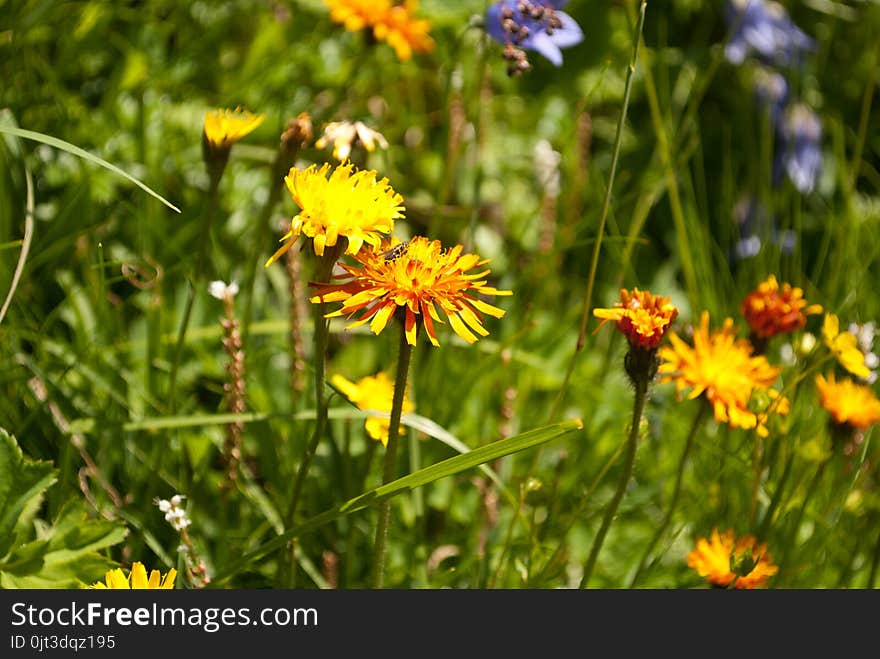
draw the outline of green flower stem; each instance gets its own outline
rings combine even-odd
[[[776,489],[762,520],[757,535],[761,538],[766,538],[769,528],[782,500],[782,495],[785,490],[787,483],[791,473],[795,457],[795,452],[791,451],[786,461]]]
[[[639,564],[629,584],[630,589],[635,587],[647,564],[653,549],[663,536],[671,521],[680,497],[684,471],[695,437],[705,418],[709,407],[705,401],[701,400],[686,439],[684,448],[679,463],[672,495],[668,508],[664,517],[651,540],[647,546]]]
[[[196,293],[203,283],[204,275],[204,264],[208,246],[211,242],[211,233],[218,209],[218,194],[219,184],[222,177],[222,171],[209,170],[211,175],[206,201],[206,206],[202,221],[198,254],[194,273],[190,283],[187,300],[177,338],[169,377],[168,398],[171,407],[170,411],[172,415],[176,412],[176,387],[180,361],[187,331],[190,321]]]
[[[412,353],[412,346],[407,342],[404,324],[400,323],[400,337],[397,368],[392,405],[389,424],[389,434],[383,469],[383,485],[395,480],[396,474],[396,462],[399,439],[399,430],[410,362]],[[391,501],[385,501],[380,504],[374,547],[374,587],[378,589],[383,588]]]
[[[601,215],[594,243],[582,312],[578,337],[574,353],[569,361],[562,385],[551,408],[550,421],[557,417],[562,406],[574,369],[579,354],[586,344],[586,334],[603,236],[609,212],[623,134],[642,33],[645,21],[647,1],[642,0],[639,12],[639,20],[634,34],[632,54],[627,71],[622,106],[617,125],[611,160],[608,183],[606,187]]]
[[[607,532],[612,522],[632,476],[637,448],[640,423],[646,400],[649,378],[641,377],[634,381],[635,391],[631,426],[625,449],[623,472],[617,490],[607,507],[599,530],[595,538],[588,558],[585,565],[580,586],[583,589],[587,587]]]
[[[521,484],[520,489],[520,495],[517,502],[517,506],[511,518],[499,558],[495,570],[486,587],[488,589],[494,589],[502,576],[502,572],[506,565],[506,558],[512,544],[514,528],[519,517],[523,506],[526,494],[525,484]]]
[[[289,529],[293,526],[304,483],[321,438],[325,434],[328,420],[327,407],[327,400],[324,392],[326,375],[326,356],[329,339],[329,326],[326,317],[328,304],[321,302],[314,306],[314,350],[313,354],[316,421],[314,430],[298,467],[292,488],[290,501],[285,519],[285,529]],[[324,255],[319,258],[315,270],[315,281],[323,283],[329,281],[334,266],[341,250],[341,243],[333,248],[327,248]],[[289,550],[288,574],[293,576],[295,563],[295,545],[290,543]],[[281,580],[286,581],[288,576],[282,573]]]
[[[800,506],[796,515],[789,535],[787,541],[784,545],[785,549],[781,556],[776,562],[781,574],[789,557],[791,549],[795,547],[798,531],[809,503],[813,494],[819,489],[819,485],[824,474],[826,466],[830,461],[830,459],[824,459],[818,466],[807,488]]]
[[[255,225],[255,235],[251,247],[250,262],[243,288],[245,294],[244,313],[242,321],[242,328],[243,342],[247,343],[253,318],[253,308],[255,285],[260,265],[261,247],[270,235],[272,228],[269,224],[274,209],[280,200],[281,192],[284,187],[283,179],[286,173],[289,160],[282,145],[279,150],[274,161],[270,167],[270,178],[269,195],[261,209]]]

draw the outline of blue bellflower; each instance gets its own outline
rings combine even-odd
[[[786,66],[801,63],[801,53],[815,49],[814,41],[796,26],[786,12],[783,6],[776,2],[764,0],[728,0],[726,7],[727,21],[735,29],[725,49],[726,58],[733,64],[741,64],[749,54],[755,53],[759,59],[766,63]]]
[[[537,51],[558,67],[563,61],[561,49],[573,46],[581,42],[584,37],[582,30],[573,18],[558,9],[567,4],[567,0],[503,0],[488,7],[486,18],[486,29],[489,35],[497,41],[506,46],[505,58],[514,59],[513,53],[520,49]],[[527,70],[527,62],[522,69]]]
[[[779,167],[783,168],[788,177],[799,191],[804,194],[812,192],[821,169],[823,160],[821,148],[822,130],[820,118],[805,103],[795,103],[788,108],[783,117],[780,127],[781,148],[778,153]]]
[[[769,111],[771,125],[776,126],[789,99],[789,86],[785,76],[769,68],[760,67],[756,69],[753,81],[755,99],[758,106]]]
[[[731,250],[730,257],[731,261],[748,259],[757,256],[761,251],[765,240],[773,244],[784,254],[791,254],[795,249],[797,242],[796,234],[790,229],[780,230],[776,218],[759,202],[751,196],[744,196],[737,203],[733,210],[733,218],[738,230],[739,238]]]

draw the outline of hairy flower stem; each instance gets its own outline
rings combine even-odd
[[[245,412],[245,373],[244,354],[239,322],[235,316],[233,298],[228,292],[223,301],[225,317],[220,321],[224,333],[222,344],[229,358],[226,369],[230,379],[224,384],[227,411],[233,414],[241,414]],[[226,477],[221,489],[225,494],[233,489],[238,478],[239,466],[241,462],[244,424],[242,421],[234,421],[226,425],[226,437],[223,450],[223,460],[226,472]]]
[[[600,219],[595,238],[583,306],[578,337],[574,353],[570,359],[564,379],[551,410],[550,421],[556,419],[561,409],[578,356],[586,344],[586,330],[589,317],[603,236],[609,212],[624,128],[638,55],[642,32],[644,28],[647,0],[642,0],[639,13],[639,19],[634,35],[632,53],[626,76],[623,101],[617,125],[608,182],[606,187]]]
[[[316,417],[316,425],[298,468],[292,488],[290,502],[285,520],[285,529],[289,529],[293,526],[304,482],[321,438],[325,434],[327,423],[327,403],[325,392],[326,353],[329,340],[329,327],[326,318],[327,306],[324,302],[314,305],[314,378]],[[316,264],[315,275],[315,282],[325,282],[329,281],[335,263],[341,251],[341,241],[337,246],[328,248]],[[295,561],[294,544],[290,543],[288,574],[292,574]]]
[[[698,430],[702,424],[709,407],[704,401],[700,401],[698,408],[685,442],[685,446],[679,461],[677,473],[672,495],[669,506],[663,519],[657,528],[654,535],[647,546],[638,566],[630,582],[629,587],[634,588],[643,572],[654,548],[666,531],[671,521],[680,496],[684,470]]]
[[[647,396],[649,378],[639,378],[634,381],[635,391],[631,426],[625,449],[623,472],[616,491],[612,499],[607,506],[600,528],[595,538],[588,558],[585,565],[580,586],[581,590],[587,587],[608,530],[612,522],[632,476],[635,460],[640,424]]]
[[[412,346],[407,342],[404,324],[400,322],[400,337],[397,368],[392,405],[390,414],[388,442],[383,467],[383,485],[391,482],[396,477],[396,466],[400,424],[409,368],[412,352]],[[386,500],[380,504],[374,547],[374,587],[379,590],[383,587],[391,502]]]
[[[289,343],[290,357],[289,380],[293,405],[295,408],[305,387],[306,358],[302,332],[302,320],[307,315],[305,311],[307,297],[303,285],[302,278],[301,249],[291,248],[285,255],[285,266],[288,277],[289,307]]]

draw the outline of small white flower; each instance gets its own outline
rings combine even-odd
[[[239,291],[239,287],[236,281],[234,281],[229,284],[219,280],[216,280],[209,283],[208,291],[211,296],[221,301],[227,299],[227,297],[234,297]]]

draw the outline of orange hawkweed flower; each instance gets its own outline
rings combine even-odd
[[[598,308],[593,310],[594,316],[602,319],[599,328],[610,320],[614,320],[618,328],[626,337],[631,346],[651,350],[657,348],[671,324],[678,315],[678,309],[670,303],[670,298],[653,295],[648,291],[641,291],[636,287],[631,293],[625,289],[620,290],[621,300],[612,308]]]
[[[670,333],[671,347],[660,348],[659,356],[663,361],[658,369],[661,376],[660,382],[675,382],[677,393],[690,388],[688,399],[694,399],[704,393],[713,409],[716,420],[732,427],[755,429],[759,436],[766,437],[769,433],[766,427],[767,413],[788,414],[789,402],[771,387],[782,370],[770,365],[765,356],[753,356],[753,347],[747,339],[737,339],[732,318],[725,319],[722,329],[709,333],[709,312],[703,312],[699,328],[694,331],[694,347],[689,346],[674,332]],[[756,413],[749,406],[755,393],[764,393],[770,402],[765,410]]]
[[[766,549],[766,544],[758,544],[755,537],[749,535],[736,539],[732,529],[720,534],[715,528],[710,539],[698,538],[695,547],[687,556],[688,566],[696,570],[700,576],[705,577],[713,585],[724,587],[732,586],[737,589],[750,589],[765,586],[769,578],[777,573],[778,569]]]
[[[324,0],[331,12],[331,20],[343,24],[348,31],[357,31],[367,28],[372,28],[374,37],[380,41],[385,41],[394,48],[399,61],[409,61],[414,53],[426,53],[432,51],[435,45],[434,41],[429,34],[431,26],[430,20],[413,18],[418,9],[417,0],[406,0],[401,4],[392,5],[390,0]]]
[[[105,576],[105,581],[92,584],[89,588],[96,589],[173,589],[177,571],[173,568],[163,577],[158,570],[152,570],[148,579],[143,563],[136,562],[132,565],[131,572],[127,575],[119,568],[108,571]]]
[[[311,298],[312,303],[343,301],[342,307],[325,317],[361,315],[348,328],[359,326],[369,321],[371,331],[378,335],[396,312],[400,311],[404,322],[407,343],[416,345],[417,321],[419,316],[432,345],[439,346],[433,322],[442,322],[439,311],[445,314],[456,334],[469,343],[476,342],[477,335],[485,336],[489,333],[483,326],[483,313],[500,319],[506,312],[479,299],[477,295],[512,295],[511,291],[502,291],[489,286],[484,278],[490,271],[486,269],[473,273],[468,272],[489,262],[474,254],[462,254],[463,248],[460,244],[446,251],[438,240],[431,241],[421,236],[404,243],[385,242],[378,250],[362,249],[355,257],[359,263],[355,267],[339,263],[346,273],[337,277],[342,283],[314,284],[319,294]]]
[[[823,312],[823,308],[817,304],[809,305],[803,297],[803,290],[785,283],[780,286],[775,276],[771,274],[768,279],[760,284],[744,298],[741,304],[741,311],[753,333],[757,338],[768,339],[779,334],[792,332],[803,327],[806,322],[806,316]]]
[[[821,375],[817,375],[815,381],[819,393],[821,405],[830,413],[835,423],[848,425],[859,429],[864,430],[880,421],[880,401],[869,386],[858,384],[847,378],[839,382],[835,380],[835,376],[832,372],[827,379]]]

